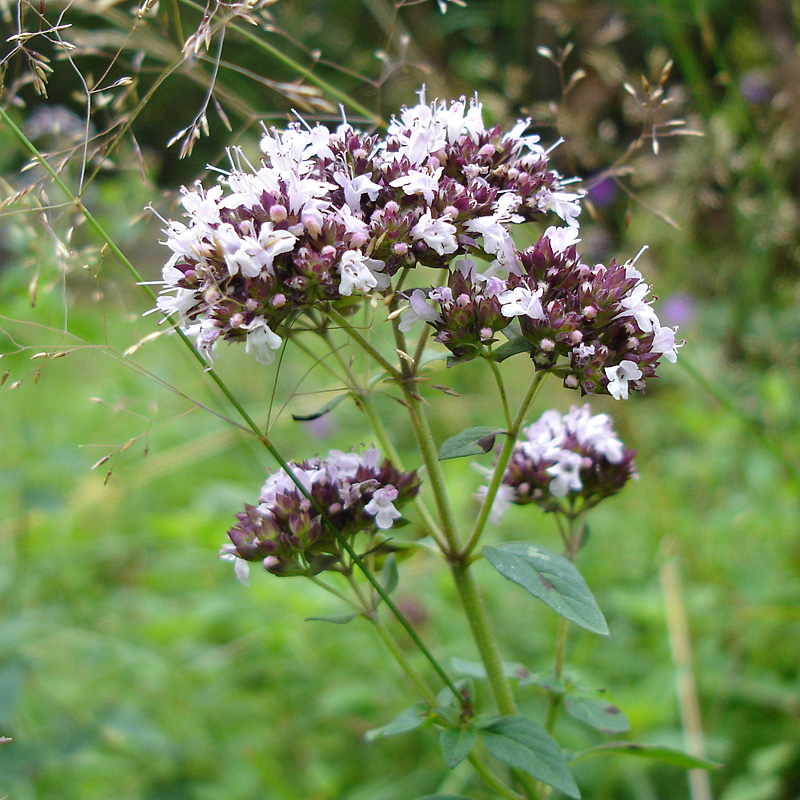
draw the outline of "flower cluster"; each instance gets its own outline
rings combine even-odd
[[[629,478],[636,476],[633,460],[635,452],[623,446],[613,429],[610,417],[605,414],[591,415],[589,405],[579,408],[574,406],[563,416],[556,410],[546,411],[537,421],[523,430],[525,438],[515,445],[492,509],[493,516],[499,517],[509,505],[536,503],[548,511],[572,511],[593,506],[604,498],[620,491]]]
[[[313,458],[299,464],[289,463],[292,472],[313,499],[309,500],[283,468],[271,474],[261,489],[258,506],[246,505],[245,510],[237,515],[238,523],[227,532],[232,544],[224,548],[223,554],[250,562],[261,561],[268,572],[282,576],[318,573],[327,569],[335,569],[343,561],[339,541],[322,516],[320,509],[324,509],[327,519],[343,538],[350,539],[358,533],[390,528],[401,515],[397,509],[417,495],[420,483],[416,472],[405,473],[396,469],[373,445],[361,453],[332,450],[325,459]]]
[[[261,363],[270,363],[281,343],[280,334],[296,315],[321,303],[386,289],[398,269],[419,265],[446,267],[455,255],[481,254],[506,269],[518,269],[518,257],[508,230],[510,225],[554,212],[571,225],[576,224],[580,195],[566,191],[558,174],[548,168],[548,155],[535,136],[523,134],[530,121],[526,120],[504,135],[500,127],[485,128],[478,100],[426,103],[423,89],[418,106],[403,109],[384,137],[363,134],[344,122],[333,132],[323,126],[290,125],[286,131],[266,130],[261,145],[264,159],[254,168],[239,149],[231,151],[231,167],[212,188],[183,189],[182,204],[188,221],[167,221],[165,243],[173,251],[163,270],[163,290],[157,308],[191,330],[201,351],[208,351],[218,339],[243,340]]]
[[[437,340],[445,344],[457,359],[472,357],[481,346],[495,342],[494,335],[517,321],[525,345],[518,350],[528,349],[536,369],[549,370],[561,376],[567,388],[579,388],[584,393],[606,393],[617,399],[628,398],[630,387],[643,392],[646,379],[653,376],[662,356],[674,363],[678,354],[674,328],[661,326],[649,300],[650,288],[632,262],[589,265],[583,263],[577,254],[577,227],[549,227],[535,244],[519,255],[520,268],[505,279],[479,274],[474,263],[466,262],[451,274],[447,286],[438,287],[426,293],[419,289],[410,294],[410,306],[400,325],[406,331],[420,318],[437,330]],[[438,305],[438,312],[425,301],[432,300]]]

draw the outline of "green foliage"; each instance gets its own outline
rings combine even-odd
[[[581,794],[572,776],[566,759],[554,739],[542,728],[531,720],[520,716],[505,717],[480,728],[479,733],[482,741],[493,756],[504,763],[522,770],[534,777],[574,798],[580,798]]]
[[[592,632],[604,635],[609,635],[607,623],[595,600],[577,569],[569,560],[547,549],[523,542],[502,544],[496,547],[485,546],[482,551],[484,556],[500,574],[523,588],[565,618]]]
[[[468,428],[449,438],[441,446],[439,452],[439,461],[444,460],[484,454],[493,449],[497,435],[504,430],[483,426]]]

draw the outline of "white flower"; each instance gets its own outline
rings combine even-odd
[[[579,409],[573,406],[565,417],[565,423],[567,428],[576,438],[579,444],[586,449],[593,450],[603,456],[611,463],[620,463],[624,455],[624,448],[613,429],[611,419],[607,414],[591,415],[590,407],[586,405]]]
[[[680,345],[676,344],[675,337],[676,328],[659,326],[656,322],[654,339],[651,348],[651,352],[663,354],[667,360],[673,363],[677,362],[677,350]]]
[[[375,259],[369,259],[360,250],[347,250],[342,256],[339,265],[339,270],[341,278],[339,289],[340,295],[349,296],[355,291],[366,292],[376,287],[385,288],[388,284],[388,276],[374,274],[383,266],[383,262]]]
[[[588,358],[594,355],[595,351],[595,345],[593,344],[588,346],[583,343],[573,348],[572,352],[579,358],[582,359]]]
[[[572,246],[582,241],[578,238],[579,230],[577,226],[559,227],[553,227],[546,228],[544,236],[548,238],[552,249],[554,253],[562,253]]]
[[[627,316],[633,316],[640,330],[645,333],[655,330],[659,323],[658,318],[652,308],[644,299],[651,288],[644,282],[638,284],[632,289],[631,294],[621,300],[620,305],[622,309],[613,319],[617,319]]]
[[[501,312],[503,316],[508,317],[523,315],[535,320],[543,318],[544,312],[540,300],[542,292],[541,286],[534,291],[525,286],[518,286],[499,295],[498,299],[501,305]]]
[[[491,216],[478,217],[468,221],[465,225],[466,230],[473,235],[483,237],[483,248],[488,254],[497,255],[502,259],[507,259],[509,250],[513,251],[514,245],[510,235],[499,217],[492,214]]]
[[[377,197],[382,187],[372,181],[368,175],[363,174],[351,179],[349,176],[341,172],[336,172],[333,176],[334,180],[344,189],[345,201],[351,210],[355,212],[360,210],[361,204],[361,196],[366,193],[370,200],[374,201]]]
[[[394,520],[402,516],[393,505],[393,501],[397,499],[399,493],[395,487],[389,485],[380,488],[375,491],[371,500],[364,507],[365,512],[375,517],[375,521],[378,528],[383,529],[388,529],[392,527]]]
[[[262,260],[265,268],[271,272],[274,258],[278,255],[289,252],[293,249],[298,238],[286,230],[281,229],[275,230],[269,224],[263,223],[258,236],[258,241],[263,250]]]
[[[282,343],[280,337],[271,330],[263,317],[256,317],[250,324],[241,327],[247,332],[245,352],[249,353],[253,351],[256,361],[262,364],[267,365],[273,362],[275,358],[274,350],[278,349]]]
[[[617,400],[628,398],[628,382],[638,380],[642,377],[642,373],[634,361],[627,360],[622,360],[619,365],[605,368],[605,372],[609,382],[607,387],[610,394]]]
[[[444,167],[440,167],[432,173],[415,169],[409,170],[408,174],[390,182],[390,186],[397,188],[402,188],[406,195],[421,194],[428,205],[433,203],[435,193],[439,187],[439,180]]]
[[[192,290],[178,287],[176,295],[162,295],[158,297],[156,302],[158,310],[168,316],[174,313],[178,313],[181,318],[192,308],[197,304],[198,300],[196,293]]]
[[[433,219],[430,210],[427,210],[412,229],[410,234],[417,240],[422,240],[432,249],[440,255],[454,253],[459,248],[455,235],[457,229],[446,216]]]
[[[541,137],[535,134],[523,136],[524,131],[531,125],[531,118],[527,118],[523,120],[518,120],[515,126],[503,136],[503,141],[513,141],[513,152],[515,156],[519,155],[524,147],[532,153],[538,156],[545,153],[544,149],[539,143]]]
[[[561,191],[551,192],[547,201],[547,208],[553,211],[570,226],[577,227],[579,224],[577,219],[581,211],[580,201],[582,197],[582,194]]]
[[[581,454],[566,450],[562,450],[559,454],[557,463],[546,469],[547,474],[553,476],[548,487],[551,494],[556,497],[565,497],[570,491],[579,492],[583,488],[579,473],[582,460]]]
[[[399,330],[403,332],[408,332],[418,320],[431,321],[435,321],[441,319],[440,315],[432,307],[427,304],[425,293],[420,289],[415,289],[412,293],[409,299],[410,304],[398,326]]]

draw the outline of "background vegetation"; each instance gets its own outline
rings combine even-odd
[[[258,9],[212,5],[210,47],[185,58],[180,47],[203,20],[202,8],[187,0],[136,14],[135,5],[81,1],[67,7],[48,1],[43,21],[39,6],[2,7],[9,37],[24,30],[44,33],[6,43],[3,104],[149,279],[157,278],[165,257],[156,220],[143,206],[174,216],[176,187],[224,160],[223,147],[235,140],[254,150],[261,120],[283,122],[293,107],[310,119],[336,119],[340,102],[360,126],[384,120],[426,82],[429,97],[479,93],[489,119],[506,122],[531,114],[547,140],[567,139],[554,155],[562,172],[585,177],[594,212],[582,229],[584,251],[599,259],[632,255],[649,242],[642,269],[661,292],[658,314],[689,342],[646,399],[592,401],[594,411],[612,411],[625,443],[638,449],[639,481],[597,511],[581,567],[612,627],[609,640],[574,634],[568,669],[627,711],[637,741],[682,744],[678,678],[691,674],[697,682],[707,753],[724,765],[710,776],[718,800],[791,800],[800,796],[800,565],[799,514],[800,214],[800,6],[787,0],[655,0],[646,3],[537,0],[472,0],[441,15],[435,3],[282,0]],[[408,705],[405,687],[366,628],[301,621],[340,610],[333,599],[304,583],[256,575],[247,589],[215,555],[236,510],[256,492],[269,465],[244,435],[195,403],[226,411],[179,344],[166,336],[121,356],[157,328],[144,296],[37,166],[21,171],[28,159],[6,125],[0,125],[5,201],[0,219],[0,374],[8,371],[0,402],[0,731],[14,740],[0,746],[0,794],[16,800],[307,800],[397,800],[436,790],[469,791],[469,770],[446,774],[429,730],[367,744],[362,735]],[[278,369],[263,369],[232,348],[219,367],[254,414],[274,419],[273,437],[284,452],[298,458],[333,447],[349,448],[363,421],[347,402],[314,424],[293,422],[289,413],[319,408],[331,387],[323,371],[294,350]],[[473,659],[466,631],[451,618],[456,598],[433,558],[405,563],[398,598],[440,654]],[[678,800],[691,795],[684,772],[623,757],[578,766],[576,778],[591,800]],[[482,577],[507,656],[535,670],[550,670],[555,619],[525,615],[528,606],[488,571]],[[441,439],[496,412],[491,394],[470,401],[430,394]],[[548,519],[515,507],[497,535],[559,547]],[[665,609],[683,601],[694,653],[689,665],[675,658]],[[460,487],[463,519],[470,518],[479,476],[459,461],[447,470]],[[207,135],[165,146],[201,112],[213,78]],[[439,376],[453,390],[473,395],[477,374],[470,363]],[[605,740],[562,719],[558,735],[575,749]],[[50,57],[47,96],[37,93],[32,63]],[[551,385],[538,410],[580,400]],[[672,58],[664,108],[651,94]],[[705,136],[669,136],[673,118]],[[675,568],[683,588],[664,590]],[[522,701],[534,707],[543,700],[532,690]],[[59,19],[73,28],[47,32]]]

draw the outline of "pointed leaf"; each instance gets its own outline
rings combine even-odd
[[[347,624],[360,614],[357,613],[342,613],[333,615],[318,617],[311,617],[305,618],[305,621],[322,621],[342,625]]]
[[[676,748],[654,745],[647,745],[625,742],[614,742],[597,746],[581,752],[574,756],[571,760],[573,764],[593,755],[602,755],[608,753],[626,754],[661,761],[685,769],[715,769],[721,767],[719,763],[692,755]]]
[[[531,352],[533,345],[523,336],[519,336],[508,341],[493,350],[491,356],[493,361],[501,362],[514,355],[525,352]]]
[[[604,617],[577,568],[566,558],[546,549],[527,543],[507,543],[494,547],[485,546],[482,552],[488,561],[505,577],[518,584],[567,619],[595,633],[609,635],[609,630]]]
[[[318,419],[333,410],[344,398],[348,396],[346,392],[335,396],[321,407],[318,411],[303,415],[301,414],[292,414],[292,419],[296,421],[312,421]]]
[[[477,733],[474,728],[467,727],[447,728],[441,731],[439,740],[444,758],[449,767],[453,769],[465,759],[471,752],[477,739]]]
[[[567,695],[564,700],[565,709],[572,717],[598,730],[608,733],[624,733],[630,729],[628,718],[619,708],[605,700],[584,695]]]
[[[480,730],[479,733],[490,753],[497,759],[506,764],[523,770],[537,779],[553,787],[574,798],[580,798],[580,792],[575,782],[566,759],[555,740],[540,726],[529,719],[519,716],[503,717]]]
[[[422,725],[427,721],[428,717],[427,709],[424,703],[418,702],[398,714],[391,722],[384,726],[367,731],[364,738],[368,741],[372,741],[378,738],[395,735],[413,730]]]
[[[438,459],[443,460],[454,458],[484,454],[488,452],[494,447],[495,437],[501,433],[506,433],[502,429],[480,426],[466,429],[445,441],[440,448]]]

